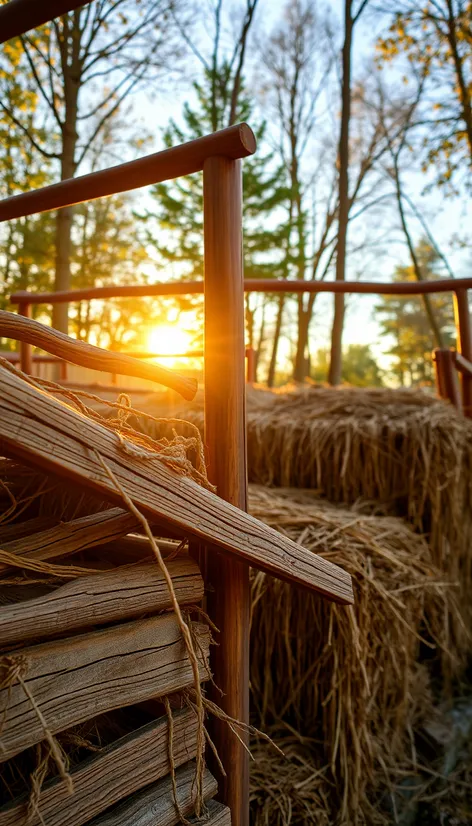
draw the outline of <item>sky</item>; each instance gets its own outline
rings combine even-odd
[[[432,175],[426,176],[409,172],[404,181],[409,194],[424,215],[440,248],[445,252],[456,277],[469,275],[472,262],[470,250],[455,249],[452,243],[454,236],[468,236],[472,210],[465,199],[449,199],[437,190],[424,195],[425,185],[432,179]],[[184,102],[190,100],[188,79],[184,80],[176,76],[160,88],[159,93],[151,102],[147,90],[142,90],[135,98],[135,112],[145,131],[154,135],[154,148],[159,149],[162,145],[162,132],[170,118],[180,121]],[[354,279],[361,277],[365,280],[391,280],[395,265],[400,263],[409,264],[409,256],[399,230],[389,233],[374,252],[363,256],[362,260],[352,257],[348,277]],[[380,341],[380,328],[373,315],[376,297],[359,296],[349,298],[344,339],[345,346],[351,343],[370,344],[381,365],[388,369],[390,360],[384,356],[385,340]],[[376,31],[383,25],[380,18],[367,14],[356,27],[353,51],[353,75],[362,73],[371,54]],[[311,333],[311,351],[327,346],[330,338],[333,296],[318,296]],[[286,5],[280,0],[260,0],[254,33],[257,38],[270,32]],[[380,228],[382,214],[370,211],[363,222],[351,227],[351,240],[358,232],[366,236]],[[329,5],[332,15],[338,19],[342,33],[343,0],[332,0]],[[257,72],[250,58],[247,69],[247,75],[251,82],[257,83]],[[422,230],[415,218],[411,217],[411,229],[415,238],[419,240]],[[199,34],[200,45],[204,48],[207,35],[203,26]],[[288,357],[290,348],[286,341],[280,350]],[[193,70],[198,73],[198,65],[195,60]],[[192,60],[189,56],[189,67],[192,72]]]

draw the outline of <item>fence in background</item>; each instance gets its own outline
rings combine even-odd
[[[436,349],[433,356],[435,368],[437,392],[440,397],[448,400],[468,417],[472,417],[472,332],[468,296],[468,290],[472,288],[472,278],[444,279],[436,281],[383,283],[377,282],[331,282],[248,279],[244,281],[244,291],[248,293],[256,292],[266,294],[334,293],[372,295],[418,296],[445,293],[452,293],[454,300],[454,310],[457,335],[457,350],[447,349]],[[187,282],[172,282],[150,285],[96,287],[89,289],[42,293],[18,292],[11,296],[11,301],[18,306],[18,312],[29,317],[32,305],[45,304],[50,305],[97,299],[149,297],[204,294],[204,281]],[[21,344],[21,366],[27,373],[32,371],[32,347],[27,344]],[[246,376],[248,382],[255,381],[255,351],[251,348],[246,348],[247,365]],[[2,206],[0,202],[0,220],[2,217]]]

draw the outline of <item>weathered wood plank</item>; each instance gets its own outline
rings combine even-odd
[[[44,717],[51,732],[56,733],[107,711],[180,690],[193,682],[192,671],[176,618],[172,613],[74,637],[20,649],[18,656],[26,658],[28,669],[24,679]],[[22,687],[18,683],[0,691],[0,718],[3,722],[0,737],[0,761],[4,761],[44,738],[44,730],[36,713]],[[200,672],[202,680],[207,676],[202,657],[208,657],[209,637],[207,626],[195,623],[194,627],[199,636],[201,645]],[[14,651],[8,656],[16,657]]]
[[[76,579],[43,596],[0,608],[0,646],[66,633],[72,630],[141,616],[146,613],[164,611],[172,606],[166,582],[156,562],[134,565]],[[188,555],[169,561],[168,566],[179,603],[197,603],[203,598],[204,586],[197,564]]]
[[[128,796],[169,773],[170,769],[168,757],[168,729],[167,718],[162,717],[121,738],[103,749],[101,753],[94,755],[71,769],[74,788],[74,795],[70,796],[63,782],[58,777],[44,785],[39,800],[39,809],[44,822],[49,826],[80,826]],[[196,716],[193,711],[186,709],[174,713],[173,754],[176,768],[193,758],[196,754],[197,734]],[[28,799],[26,795],[21,799],[15,800],[0,809],[0,826],[40,826],[39,816],[35,816],[26,823]]]
[[[210,800],[207,805],[208,813],[208,818],[205,822],[206,826],[231,826],[232,821],[231,818],[231,813],[229,808],[216,800]],[[190,822],[196,825],[200,823],[201,825],[201,819],[200,821],[195,818],[190,818]]]
[[[0,547],[4,548],[4,543],[13,541],[50,528],[57,526],[59,519],[49,516],[41,516],[0,526]]]
[[[152,785],[115,807],[109,812],[93,820],[90,826],[173,826],[181,822],[174,801],[174,797],[170,777],[167,777]],[[185,817],[193,813],[195,806],[195,766],[192,762],[176,771],[177,797],[181,812]],[[207,769],[204,776],[203,793],[205,800],[217,793],[217,783]]]
[[[298,545],[286,537],[187,478],[178,475],[158,460],[145,461],[124,451],[114,433],[73,410],[50,396],[29,385],[19,377],[0,367],[0,448],[4,454],[44,470],[68,477],[120,504],[120,496],[97,458],[96,452],[102,457],[135,502],[149,518],[230,553],[271,574],[314,590],[335,601],[351,603],[353,598],[351,577],[345,571]]]
[[[123,565],[125,561],[130,563],[147,559],[154,556],[152,548],[148,538],[144,536],[134,534],[130,534],[108,544],[102,545],[100,549],[100,554],[103,558],[118,561]],[[156,541],[164,557],[176,552],[180,543],[178,540],[172,540],[156,537]]]
[[[2,544],[2,549],[16,555],[36,560],[45,560],[59,556],[67,556],[81,551],[92,546],[108,543],[115,539],[119,539],[138,527],[138,522],[132,514],[119,508],[113,508],[76,519],[69,522],[61,522],[58,526]],[[0,564],[0,571],[8,570],[8,565]]]
[[[42,348],[47,352],[74,364],[96,370],[123,375],[135,376],[157,382],[175,390],[186,399],[191,400],[195,397],[198,387],[197,381],[154,363],[144,363],[125,354],[102,349],[86,342],[74,339],[59,331],[42,324],[36,320],[8,311],[0,310],[0,336],[12,339]]]

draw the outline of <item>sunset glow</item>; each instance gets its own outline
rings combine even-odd
[[[158,356],[165,356],[165,365],[170,366],[174,363],[181,360],[180,356],[185,353],[191,351],[196,348],[192,344],[192,337],[189,332],[175,325],[165,324],[152,328],[149,332],[147,338],[147,345],[149,352],[155,353]],[[178,356],[175,358],[171,357]]]

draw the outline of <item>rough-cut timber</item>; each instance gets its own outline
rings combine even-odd
[[[105,350],[85,342],[74,339],[59,331],[46,326],[32,319],[11,312],[0,310],[0,336],[16,340],[39,347],[66,361],[91,369],[123,375],[133,376],[154,381],[174,390],[190,401],[195,397],[198,385],[195,379],[182,376],[175,372],[156,364],[142,362],[127,355]]]
[[[56,733],[107,711],[180,690],[193,683],[192,671],[175,615],[165,616],[129,623],[104,630],[21,649],[8,655],[25,658],[28,666],[24,679],[42,713],[51,732]],[[0,717],[2,721],[0,761],[4,761],[44,738],[44,731],[36,713],[22,687],[18,683],[0,691]],[[207,627],[195,622],[194,627],[200,638],[201,658],[208,656],[209,636]],[[208,673],[204,665],[200,660],[200,678],[205,679]],[[2,666],[0,658],[0,680],[2,675]]]
[[[45,560],[60,556],[62,557],[76,553],[90,547],[107,543],[124,536],[130,531],[138,527],[138,520],[130,513],[118,508],[111,509],[76,519],[69,522],[62,522],[58,525],[47,530],[2,544],[2,550],[32,560]],[[4,570],[9,566],[0,564],[0,571]]]
[[[215,800],[210,800],[207,805],[208,813],[208,818],[205,822],[206,826],[232,826],[231,814],[230,809],[219,802]],[[197,826],[202,822],[195,818],[191,818],[189,822]]]
[[[101,753],[94,755],[71,769],[74,788],[74,795],[70,796],[63,782],[58,777],[45,784],[39,797],[39,808],[44,822],[49,826],[81,826],[131,794],[167,775],[170,770],[168,755],[168,727],[167,718],[160,718],[121,738],[103,749]],[[177,768],[196,756],[197,732],[196,715],[190,709],[174,712],[173,756]],[[36,814],[27,822],[27,809],[28,797],[27,795],[0,808],[0,826],[41,826],[39,818]]]
[[[52,527],[56,527],[58,523],[58,518],[50,516],[40,516],[27,520],[0,526],[0,546],[3,550],[6,543],[40,532],[44,531]]]
[[[0,608],[0,648],[14,643],[56,635],[64,635],[76,629],[141,616],[146,613],[155,613],[170,608],[172,604],[165,579],[156,562],[134,565],[76,579],[43,596]],[[170,561],[167,567],[172,577],[175,593],[179,603],[197,603],[203,598],[204,586],[197,564],[189,556],[183,556]]]
[[[175,805],[170,776],[154,784],[115,807],[109,812],[95,819],[89,826],[173,826],[181,822]],[[176,771],[177,791],[177,797],[181,813],[186,816],[194,812],[195,804],[195,763],[190,763]],[[206,769],[203,784],[203,793],[205,800],[216,794],[217,788],[217,782]]]
[[[3,454],[44,470],[65,476],[121,504],[121,497],[99,461],[97,454],[101,456],[134,501],[151,520],[235,555],[255,567],[297,584],[305,586],[339,602],[349,603],[353,600],[351,577],[338,567],[312,553],[185,477],[180,476],[157,459],[146,462],[122,450],[117,435],[25,382],[22,378],[0,367],[0,449]]]

